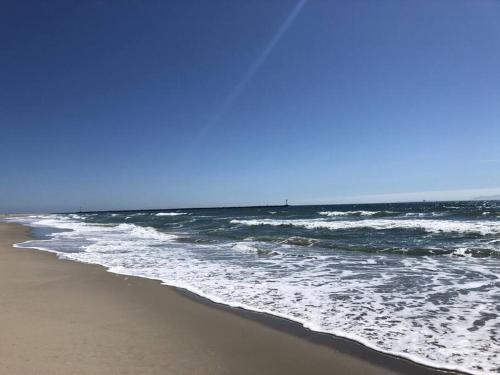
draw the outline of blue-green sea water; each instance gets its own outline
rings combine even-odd
[[[44,236],[17,246],[53,251],[63,258],[104,265],[112,272],[157,279],[166,284],[184,288],[217,302],[272,314],[294,320],[313,330],[350,338],[381,351],[401,356],[424,364],[474,373],[500,373],[500,202],[424,202],[386,204],[168,210],[41,215],[11,219],[44,231]]]

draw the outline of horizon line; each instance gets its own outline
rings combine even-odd
[[[433,203],[456,202],[470,202],[493,201],[500,201],[500,199],[476,199],[471,199],[426,200],[393,201],[389,202],[346,203],[332,203],[296,204],[281,204],[253,205],[229,206],[216,206],[194,207],[166,208],[148,208],[126,209],[93,210],[85,211],[86,210],[78,211],[50,212],[50,214],[77,214],[81,213],[85,214],[92,213],[117,212],[152,211],[150,212],[159,211],[200,210],[230,209],[261,208],[276,208],[318,206],[336,206],[359,205],[395,204],[422,203]]]

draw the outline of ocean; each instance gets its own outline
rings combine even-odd
[[[21,248],[32,248],[54,252],[62,258],[103,265],[111,272],[161,280],[165,284],[186,289],[216,302],[282,317],[298,322],[312,330],[349,338],[377,350],[406,358],[430,366],[481,374],[500,374],[500,202],[438,202],[205,209],[159,210],[37,215],[7,219],[33,227],[34,240],[16,245]]]

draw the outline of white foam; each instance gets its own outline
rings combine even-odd
[[[472,255],[472,254],[468,248],[464,247],[459,247],[461,248],[457,248],[452,254],[454,255],[467,257],[471,257]]]
[[[406,213],[402,216],[409,217],[420,217],[418,218],[434,217],[445,216],[449,214],[449,212],[445,211],[443,212],[418,212],[420,213],[410,212]]]
[[[172,234],[162,233],[151,227],[145,227],[139,226],[132,224],[120,224],[115,228],[121,230],[131,233],[129,234],[138,238],[151,239],[163,241],[170,241],[178,237]]]
[[[158,213],[154,216],[175,216],[184,215],[187,213],[179,212],[161,212],[159,213]]]
[[[354,220],[340,220],[330,221],[322,219],[310,219],[306,220],[298,219],[277,220],[271,219],[250,219],[246,220],[234,219],[230,223],[252,226],[268,225],[273,226],[285,226],[302,227],[308,229],[318,229],[341,230],[360,228],[368,228],[376,230],[401,229],[420,229],[430,233],[450,232],[463,233],[474,233],[483,235],[500,233],[500,221],[462,221],[442,220],[426,219],[428,220],[408,219],[376,219]]]
[[[323,211],[319,212],[320,215],[332,217],[337,216],[351,216],[355,215],[364,216],[371,216],[381,212],[382,211],[366,211],[360,210],[358,211]]]
[[[232,247],[232,249],[239,252],[248,253],[256,253],[258,250],[253,243],[237,242],[239,243],[235,243]]]

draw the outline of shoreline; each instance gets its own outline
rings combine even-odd
[[[428,374],[467,375],[468,373],[462,371],[436,367],[416,362],[406,358],[374,349],[364,344],[353,339],[319,331],[315,331],[306,327],[299,322],[293,320],[268,313],[251,310],[216,302],[183,288],[180,288],[166,284],[162,285],[173,289],[184,297],[220,310],[229,312],[264,325],[318,345],[326,346],[331,349],[348,355],[352,355],[367,362],[385,367],[390,370],[406,374]]]
[[[459,372],[434,368],[419,364],[403,358],[379,352],[353,340],[332,335],[313,331],[294,321],[267,314],[229,306],[212,301],[187,290],[163,284],[158,280],[116,274],[99,265],[82,263],[58,258],[56,254],[50,252],[24,248],[20,250],[13,248],[11,243],[10,250],[5,248],[5,239],[1,241],[0,262],[7,253],[14,258],[30,258],[35,267],[40,262],[50,263],[51,267],[71,278],[73,270],[86,277],[90,274],[96,274],[103,289],[112,287],[128,297],[119,303],[128,305],[132,296],[134,308],[150,310],[148,313],[168,312],[174,316],[177,311],[172,311],[172,304],[189,305],[189,311],[198,318],[197,327],[211,332],[210,337],[223,331],[225,336],[231,336],[231,340],[239,340],[230,330],[237,328],[245,331],[247,335],[239,338],[240,351],[231,345],[219,345],[228,338],[214,340],[203,336],[202,341],[209,341],[217,360],[206,358],[202,367],[186,373],[230,373],[234,371],[241,373],[297,374],[305,372],[312,373],[362,373],[385,374],[393,373],[416,374],[458,374]],[[14,243],[22,242],[30,239],[29,235],[31,228],[17,224],[0,223],[0,233],[4,234],[7,226],[19,237]],[[194,336],[199,339],[200,332],[191,332],[193,327],[186,325],[179,332],[181,336]],[[157,322],[158,326],[153,325],[148,327],[154,331],[165,325],[169,327],[168,320],[173,317],[165,316]],[[179,373],[165,365],[160,372],[140,370],[142,373]],[[240,359],[228,365],[228,352]],[[134,324],[153,323],[141,321],[141,317],[127,317],[140,320]],[[107,309],[113,300],[98,306]],[[207,328],[215,321],[220,325],[215,328]],[[79,318],[78,312],[72,312],[75,320]],[[130,286],[140,290],[130,293]],[[158,370],[157,363],[148,363]],[[156,300],[148,299],[152,294]],[[113,367],[108,367],[106,371],[112,371]],[[137,299],[142,301],[137,307]],[[160,358],[156,358],[160,362],[165,362]],[[77,289],[69,292],[75,294]],[[297,362],[297,355],[301,357]],[[199,359],[193,361],[198,364]],[[219,367],[222,362],[224,368]],[[2,352],[0,344],[0,357]]]

